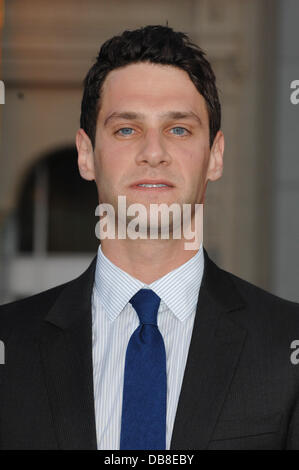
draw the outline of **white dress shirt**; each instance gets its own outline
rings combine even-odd
[[[92,301],[93,368],[97,448],[105,450],[118,450],[120,445],[120,435],[125,358],[127,346],[131,335],[139,325],[139,319],[135,310],[129,302],[133,295],[142,288],[151,288],[161,299],[157,320],[158,327],[163,337],[166,351],[167,385],[166,444],[166,450],[170,448],[171,437],[192,333],[197,303],[204,267],[203,249],[202,244],[196,254],[187,262],[148,285],[133,277],[112,263],[103,253],[100,244],[98,250]]]

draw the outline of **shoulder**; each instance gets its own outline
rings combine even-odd
[[[28,297],[0,305],[0,339],[7,338],[13,329],[18,328],[24,331],[33,328],[41,322],[63,290],[74,281],[72,280]]]
[[[272,293],[233,274],[227,271],[222,270],[230,279],[245,299],[252,304],[264,305],[276,307],[280,308],[285,307],[290,310],[298,311],[299,307],[299,303],[295,301],[288,300]]]
[[[231,282],[237,290],[244,301],[245,309],[237,317],[243,320],[247,327],[255,328],[261,328],[261,331],[276,331],[282,334],[287,332],[299,336],[299,303],[280,297],[237,276],[227,271],[222,270],[224,274]]]
[[[77,306],[81,301],[83,309],[87,301],[85,297],[89,297],[93,287],[94,274],[97,256],[95,256],[90,263],[86,270],[77,277],[71,280],[28,297],[1,305],[0,306],[0,337],[7,337],[9,332],[18,330],[21,334],[38,329],[45,318],[56,302],[63,299],[64,303],[61,308],[64,310],[65,302],[69,302]]]

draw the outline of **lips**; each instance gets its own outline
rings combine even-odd
[[[174,186],[172,183],[166,180],[158,180],[148,179],[144,179],[135,182],[130,186],[133,188],[154,189],[162,189],[173,188]],[[166,187],[154,188],[145,188],[141,186],[138,186],[142,184],[153,184],[157,185],[158,184],[162,184],[166,185]]]

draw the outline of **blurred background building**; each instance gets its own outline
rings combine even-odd
[[[294,0],[86,0],[1,0],[0,4],[1,64],[0,78],[5,83],[5,103],[0,108],[0,303],[24,297],[46,289],[73,278],[85,270],[96,252],[98,244],[95,234],[97,195],[95,183],[83,180],[78,173],[75,136],[79,123],[82,82],[102,43],[113,35],[148,24],[163,24],[188,33],[205,51],[215,70],[223,111],[223,129],[226,140],[223,177],[215,183],[209,183],[204,216],[204,244],[210,255],[221,267],[282,297],[299,301],[299,158],[298,153],[299,107],[290,102],[290,82],[299,78],[299,2]]]

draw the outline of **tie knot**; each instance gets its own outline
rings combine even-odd
[[[150,324],[157,325],[157,315],[161,299],[156,293],[149,289],[141,289],[131,298],[130,302],[137,313],[141,324]]]

